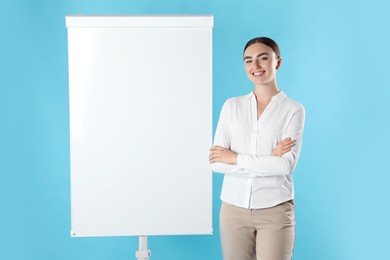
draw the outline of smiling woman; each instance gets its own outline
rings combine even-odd
[[[276,70],[278,70],[281,64],[282,60],[280,56],[280,52],[278,46],[272,39],[264,37],[259,37],[251,40],[247,43],[244,49],[244,59],[246,72],[249,79],[256,85],[262,85],[266,84],[267,79],[272,80],[267,84],[276,85]]]
[[[244,49],[244,63],[247,76],[254,83],[254,90],[247,95],[228,99],[223,106],[215,134],[214,145],[210,150],[209,158],[213,171],[225,174],[221,195],[222,203],[220,214],[220,227],[223,256],[225,260],[286,260],[292,258],[295,238],[294,192],[292,174],[299,157],[305,117],[304,106],[286,96],[284,92],[279,90],[276,81],[276,73],[282,62],[278,46],[272,39],[265,37],[260,37],[249,40]]]

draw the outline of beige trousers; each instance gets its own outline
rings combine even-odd
[[[294,205],[293,201],[289,201],[270,208],[260,209],[248,209],[239,207],[223,202],[222,203],[220,214],[220,234],[222,247],[223,259],[228,260],[291,260],[293,252],[295,240],[295,226]]]

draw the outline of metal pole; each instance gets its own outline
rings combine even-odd
[[[149,258],[151,255],[151,250],[148,250],[147,245],[147,236],[140,236],[139,239],[139,249],[140,250],[136,251],[136,256],[137,260],[149,260]]]

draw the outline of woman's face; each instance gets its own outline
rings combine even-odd
[[[249,79],[256,85],[260,85],[275,84],[276,80],[276,70],[280,67],[281,63],[281,58],[278,59],[274,51],[268,46],[261,43],[256,43],[251,45],[245,50],[244,55],[244,61],[246,73]]]

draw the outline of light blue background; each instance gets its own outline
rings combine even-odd
[[[223,102],[226,98],[248,93],[253,88],[243,72],[242,49],[247,40],[256,36],[268,36],[274,38],[280,45],[284,63],[278,73],[279,87],[291,97],[305,104],[307,116],[303,148],[299,164],[295,171],[297,232],[295,260],[349,260],[388,259],[389,233],[389,194],[390,172],[388,168],[390,140],[389,70],[390,66],[389,5],[387,0],[353,1],[325,0],[243,0],[239,1],[213,0],[94,0],[1,0],[0,5],[0,206],[0,259],[14,260],[107,259],[133,259],[139,241],[134,237],[82,238],[70,239],[69,134],[67,48],[67,37],[64,16],[68,14],[211,14],[215,16],[213,49],[214,129]],[[149,245],[152,250],[152,259],[221,260],[218,221],[222,176],[214,174],[214,220],[215,236],[182,236],[150,237]],[[182,66],[191,62],[183,55]],[[155,69],[151,60],[150,69]]]

